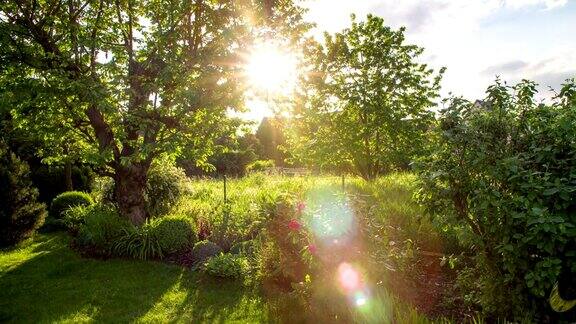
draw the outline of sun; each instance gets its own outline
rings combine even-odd
[[[257,44],[249,54],[247,63],[245,67],[245,72],[251,86],[257,91],[263,91],[268,94],[286,94],[292,91],[295,85],[297,78],[297,61],[295,55],[289,52],[281,50],[279,46],[271,44]]]

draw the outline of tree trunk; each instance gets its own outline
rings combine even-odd
[[[72,165],[71,161],[67,160],[65,163],[64,167],[65,185],[66,191],[71,191],[73,190],[72,173]]]
[[[114,191],[115,199],[118,205],[119,211],[122,216],[128,218],[132,224],[139,226],[143,224],[147,217],[146,207],[144,195],[147,181],[147,173],[149,168],[149,164],[137,163],[126,166],[121,166],[116,169],[115,176],[115,187]]]

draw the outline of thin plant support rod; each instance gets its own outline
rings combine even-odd
[[[227,198],[227,179],[225,174],[223,177],[223,190],[224,198],[224,202],[226,205],[228,201]]]
[[[221,240],[223,240],[225,236],[227,229],[229,218],[229,210],[230,208],[228,203],[227,192],[227,179],[226,175],[223,175],[223,188],[224,200],[223,217],[223,221],[220,230],[220,236]]]

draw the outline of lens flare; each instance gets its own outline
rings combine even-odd
[[[308,194],[307,199],[305,213],[307,216],[309,224],[313,234],[320,240],[330,244],[341,243],[345,243],[350,240],[354,234],[355,226],[353,213],[347,198],[337,191],[332,188],[322,188],[314,191]]]
[[[352,305],[361,308],[366,305],[367,305],[370,299],[370,291],[369,287],[363,279],[362,274],[356,267],[349,263],[342,263],[338,266],[337,275],[338,283],[342,291]]]
[[[338,280],[341,286],[344,290],[348,292],[356,290],[360,288],[361,282],[360,278],[360,273],[356,270],[355,270],[353,266],[347,263],[342,263],[338,268],[337,272]]]
[[[367,301],[367,297],[366,296],[363,292],[359,291],[355,293],[354,300],[356,306],[361,306],[365,305]]]

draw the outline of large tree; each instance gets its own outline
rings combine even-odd
[[[383,19],[369,14],[365,21],[358,22],[353,15],[351,27],[333,35],[326,34],[323,45],[308,46],[309,72],[305,79],[300,103],[294,118],[295,130],[290,139],[295,155],[311,163],[349,168],[366,179],[371,179],[386,171],[397,168],[405,168],[421,146],[425,132],[434,116],[430,109],[438,95],[439,84],[443,70],[436,74],[427,65],[417,62],[424,49],[417,46],[405,44],[404,28],[394,30],[384,25]]]
[[[147,218],[143,193],[149,168],[153,159],[164,153],[187,154],[200,164],[211,154],[213,139],[234,130],[226,117],[227,110],[242,107],[241,67],[241,52],[250,42],[256,27],[264,23],[273,27],[291,19],[300,20],[302,12],[289,1],[278,1],[273,8],[270,1],[196,0],[191,1],[173,0],[13,0],[0,3],[0,64],[3,102],[13,106],[11,113],[21,121],[20,126],[43,134],[56,142],[73,143],[85,159],[100,166],[99,172],[115,179],[114,195],[121,214],[139,225]]]

